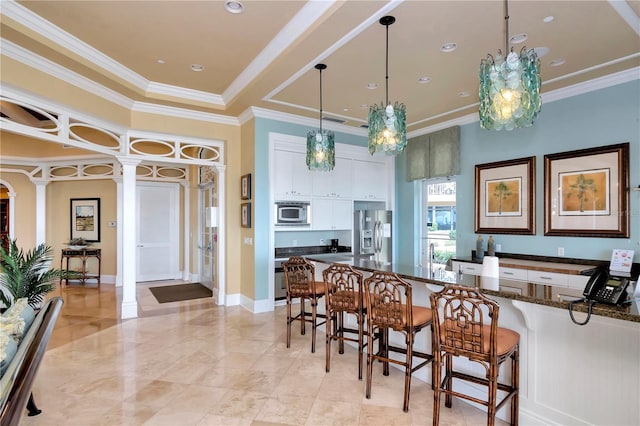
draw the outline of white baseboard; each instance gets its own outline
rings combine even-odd
[[[225,300],[225,306],[236,306],[241,305],[241,294],[237,293],[233,294],[230,294],[226,295]]]

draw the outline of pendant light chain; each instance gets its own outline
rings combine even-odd
[[[319,127],[321,135],[322,133],[322,128],[323,114],[322,116],[323,111],[322,107],[323,103],[322,92],[323,94],[322,87],[322,68],[319,68],[320,78],[320,113],[319,120],[320,122]]]
[[[509,53],[509,23],[508,4],[508,0],[505,0],[504,5],[505,3],[505,30],[506,28],[505,35],[505,49],[504,56],[506,57]]]
[[[389,25],[386,25],[386,73],[385,77],[386,89],[386,105],[390,104],[389,103],[389,98],[388,94],[389,90],[389,70],[388,72],[389,66]]]

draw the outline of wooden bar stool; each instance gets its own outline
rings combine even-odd
[[[311,323],[312,329],[312,341],[311,352],[315,353],[316,330],[318,326],[325,323],[325,314],[317,314],[317,308],[318,300],[325,295],[325,286],[323,281],[315,282],[315,269],[314,265],[303,257],[291,256],[288,261],[283,263],[284,276],[286,291],[287,325],[286,345],[289,349],[291,340],[291,325],[293,321],[300,321],[301,325],[301,334],[305,335],[305,323]],[[292,303],[294,299],[300,299],[300,311],[298,315],[292,317]],[[310,300],[311,312],[306,311],[306,300]]]
[[[415,351],[413,347],[416,334],[432,324],[432,314],[431,309],[412,305],[412,286],[393,273],[387,272],[376,272],[365,280],[367,316],[367,359],[366,398],[370,398],[373,366],[373,360],[383,361],[383,375],[389,375],[389,363],[393,363],[404,367],[405,377],[403,409],[406,413],[409,409],[409,402],[411,379],[412,373],[432,362],[433,356],[423,352]],[[392,346],[389,341],[389,329],[405,334],[405,347]],[[393,352],[405,354],[404,360],[397,360],[390,357],[388,352]],[[378,353],[374,353],[373,343],[374,333],[379,335]],[[414,356],[424,360],[414,367],[413,361]]]
[[[364,334],[366,310],[364,306],[363,283],[363,275],[355,270],[351,266],[342,264],[333,264],[323,271],[325,290],[326,334],[326,372],[330,372],[331,343],[334,339],[338,342],[340,355],[344,353],[344,341],[356,342],[358,346],[358,378],[362,380],[363,362]],[[345,314],[355,315],[357,323],[357,328],[345,326]],[[345,333],[355,335],[358,337],[347,337]]]
[[[431,294],[430,299],[434,319],[433,348],[434,396],[433,425],[439,425],[440,396],[445,393],[445,405],[450,408],[452,404],[452,395],[487,406],[487,425],[494,425],[496,413],[506,401],[512,400],[510,417],[512,426],[518,424],[519,361],[519,334],[509,329],[498,327],[499,304],[484,296],[474,289],[462,286],[446,285],[442,291]],[[486,401],[453,390],[453,379],[459,379],[487,386],[488,394]],[[460,356],[481,364],[486,369],[486,377],[479,377],[453,370],[453,356]],[[500,366],[507,358],[511,358],[511,384],[503,384],[498,382]],[[497,391],[506,393],[503,399],[497,404]],[[444,359],[445,375],[442,379],[442,365]]]

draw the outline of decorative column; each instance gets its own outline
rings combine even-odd
[[[188,182],[182,182],[181,184],[184,195],[184,217],[183,230],[184,228],[183,237],[183,271],[182,275],[184,281],[191,281],[191,277],[190,268],[191,264],[190,253],[191,238],[190,217],[190,186]]]
[[[136,237],[137,233],[136,224],[136,208],[137,204],[136,183],[136,169],[141,160],[124,158],[117,158],[122,166],[122,217],[121,221],[122,235],[122,284],[123,288],[122,295],[121,319],[134,318],[138,316],[138,307],[136,297],[136,274],[137,258]]]
[[[122,227],[123,221],[123,180],[122,176],[112,178],[116,183],[116,201],[117,205],[116,220],[116,272],[115,283],[116,287],[122,287],[123,283],[122,272],[122,261],[123,257],[122,253],[123,239],[123,231]]]
[[[37,178],[31,180],[35,184],[36,190],[36,245],[42,244],[46,242],[46,187],[49,182],[46,178]]]

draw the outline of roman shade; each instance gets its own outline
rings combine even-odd
[[[460,126],[455,126],[432,133],[409,139],[406,150],[407,167],[406,168],[406,177],[407,181],[452,176],[459,174],[460,164],[459,158],[460,154],[459,142],[460,138]]]

